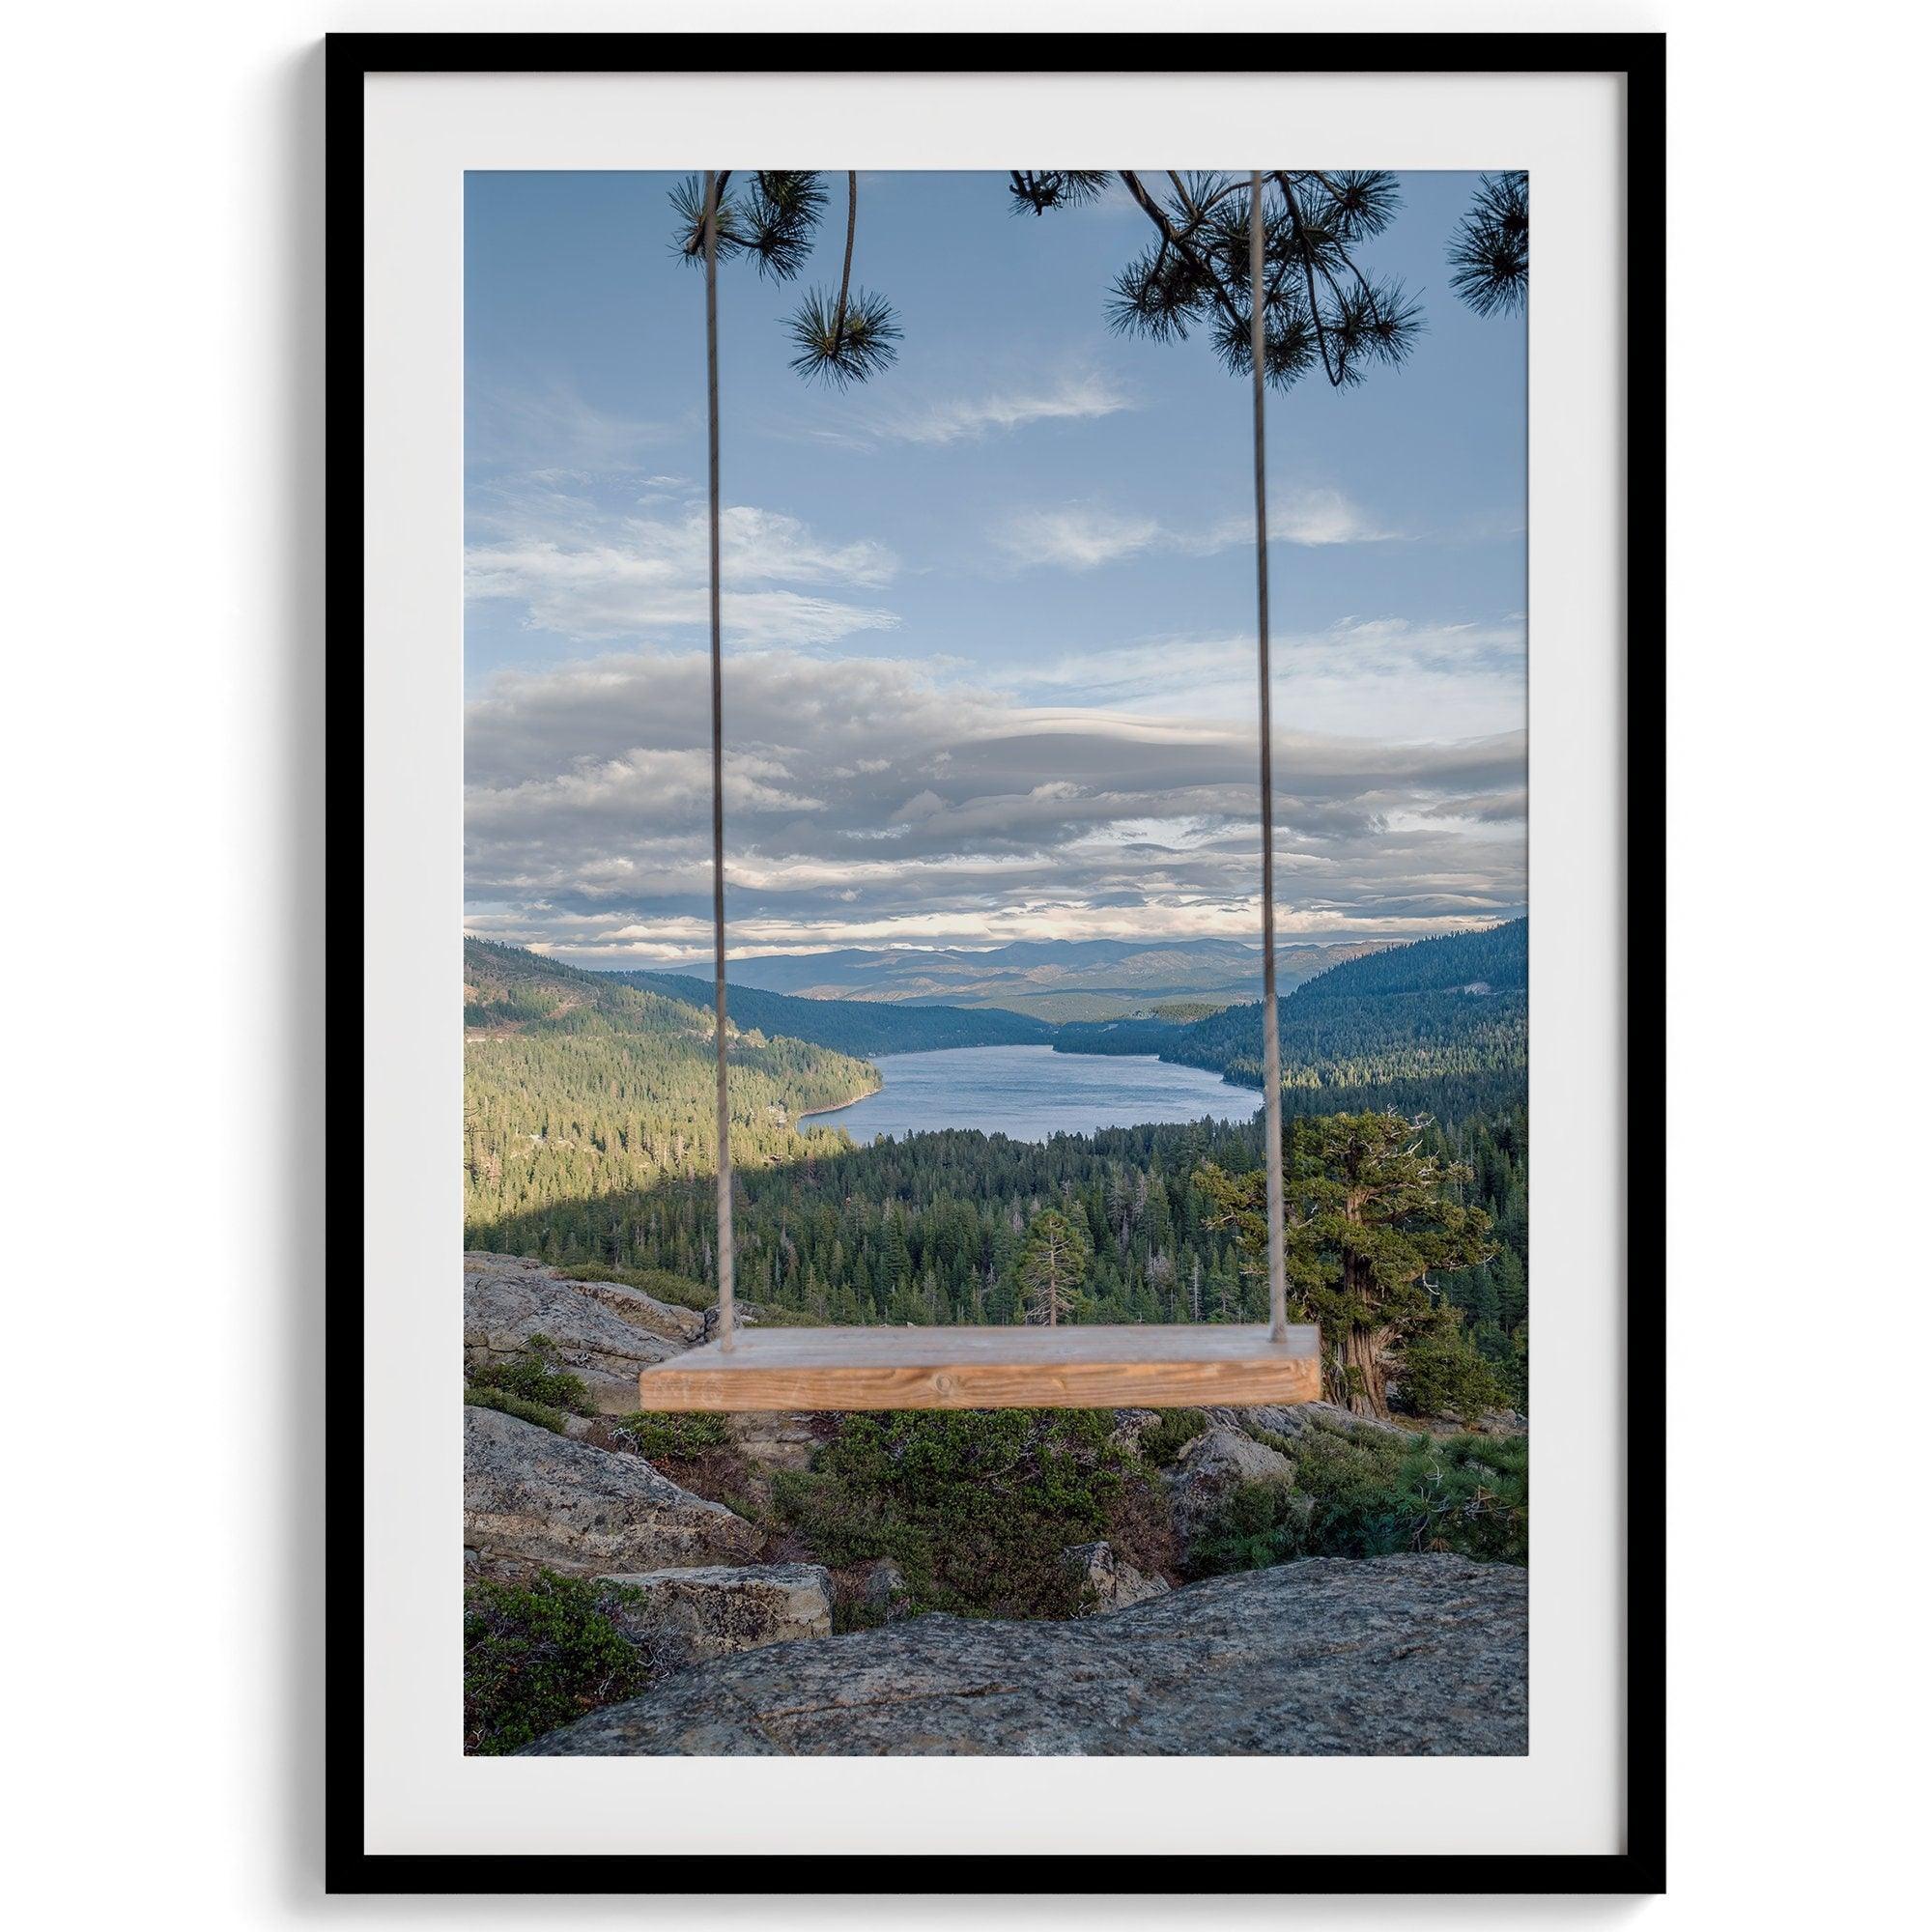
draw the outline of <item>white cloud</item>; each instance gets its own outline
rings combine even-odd
[[[1088,374],[1064,376],[1055,383],[992,390],[979,396],[948,396],[865,412],[852,426],[852,440],[874,442],[979,442],[990,435],[1023,429],[1032,423],[1075,423],[1134,409],[1134,400],[1106,376]]]
[[[1020,567],[1058,567],[1085,570],[1146,551],[1165,539],[1160,526],[1151,517],[1126,516],[1096,508],[1072,506],[1019,515],[998,527],[993,535],[1003,552]]]
[[[699,626],[708,622],[708,521],[702,509],[664,517],[612,514],[554,492],[521,497],[472,519],[483,531],[505,531],[497,541],[473,544],[465,555],[465,597],[475,602],[505,600],[521,605],[529,627],[582,640],[628,636],[655,629]],[[796,517],[736,504],[723,512],[721,537],[724,582],[732,586],[804,582],[880,588],[896,574],[896,559],[887,548],[867,538],[841,544],[821,539]],[[789,589],[733,587],[723,595],[724,618],[736,643],[819,645],[861,631],[895,628],[896,613]]]
[[[1269,498],[1269,540],[1310,547],[1386,541],[1394,534],[1376,526],[1366,513],[1338,490],[1327,488],[1293,492]],[[1252,518],[1243,521],[1237,541],[1252,541]]]
[[[1022,568],[1058,567],[1084,570],[1152,551],[1208,556],[1253,541],[1253,512],[1237,513],[1207,526],[1170,526],[1151,515],[1128,513],[1090,504],[1073,504],[1015,513],[995,527],[991,535],[1002,553]],[[1311,547],[1386,541],[1392,536],[1340,491],[1328,488],[1287,493],[1269,500],[1270,543]]]

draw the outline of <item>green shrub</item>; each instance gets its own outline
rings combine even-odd
[[[1156,1467],[1166,1467],[1174,1463],[1182,1449],[1207,1430],[1209,1418],[1199,1408],[1182,1408],[1163,1412],[1158,1422],[1143,1433],[1139,1439],[1140,1452],[1147,1461]]]
[[[1191,1551],[1190,1574],[1202,1576],[1264,1567],[1306,1556],[1367,1557],[1412,1551],[1447,1550],[1488,1560],[1526,1563],[1528,1539],[1528,1459],[1526,1438],[1462,1435],[1440,1440],[1317,1429],[1295,1444],[1295,1486],[1244,1485],[1233,1492]]]
[[[1009,1410],[860,1414],[841,1417],[838,1434],[818,1452],[810,1472],[781,1472],[774,1481],[777,1513],[820,1560],[837,1567],[891,1556],[902,1570],[911,1609],[1008,1617],[1067,1617],[1079,1608],[1077,1584],[1061,1562],[1065,1547],[1106,1536],[1135,1566],[1157,1571],[1167,1555],[1165,1510],[1143,1470],[1132,1465],[1108,1438],[1113,1419],[1106,1411]]]
[[[612,1266],[599,1262],[563,1262],[556,1264],[560,1272],[570,1278],[597,1282],[609,1282],[635,1288],[662,1302],[702,1312],[716,1301],[715,1292],[690,1277],[660,1268]]]
[[[824,1317],[806,1310],[783,1308],[766,1301],[756,1304],[754,1319],[746,1325],[766,1327],[810,1328],[829,1325]]]
[[[476,1388],[500,1390],[531,1404],[582,1415],[595,1413],[586,1384],[577,1375],[554,1367],[554,1345],[546,1335],[532,1334],[526,1341],[523,1354],[508,1362],[490,1365],[470,1371],[469,1381]]]
[[[703,1313],[713,1308],[717,1298],[714,1289],[690,1277],[660,1268],[620,1266],[597,1262],[556,1262],[557,1270],[571,1279],[614,1283],[638,1289],[660,1301]],[[823,1317],[805,1311],[781,1308],[762,1302],[756,1307],[754,1326],[807,1327],[827,1325]]]
[[[555,1407],[527,1400],[505,1389],[470,1384],[465,1388],[465,1405],[495,1409],[560,1434],[565,1432],[564,1414]]]
[[[651,1460],[689,1460],[710,1450],[728,1446],[732,1437],[722,1416],[705,1413],[668,1412],[636,1412],[616,1420],[611,1427],[634,1441],[639,1453]]]
[[[1528,1410],[1528,1335],[1526,1321],[1508,1334],[1495,1322],[1478,1323],[1472,1331],[1472,1340],[1497,1378],[1507,1406],[1526,1414]]]
[[[466,1751],[474,1754],[505,1754],[598,1707],[639,1693],[647,1684],[649,1671],[639,1652],[617,1629],[611,1609],[640,1593],[627,1587],[566,1577],[545,1570],[527,1584],[478,1582],[466,1596],[464,1682]]]
[[[1406,1413],[1421,1416],[1453,1416],[1467,1421],[1503,1405],[1509,1399],[1503,1383],[1460,1322],[1446,1322],[1410,1339],[1403,1351],[1395,1406]]]
[[[1211,1521],[1196,1540],[1187,1565],[1190,1576],[1204,1577],[1266,1568],[1312,1553],[1307,1499],[1300,1492],[1282,1483],[1256,1482],[1239,1485],[1228,1496]]]

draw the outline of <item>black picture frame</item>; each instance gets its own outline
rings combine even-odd
[[[332,985],[327,1110],[331,1144],[359,1140],[362,1103],[363,585],[364,76],[372,73],[697,72],[718,68],[716,34],[352,33],[327,36],[327,536],[328,940]],[[1641,1403],[1627,1381],[1625,1494],[1644,1503],[1625,1510],[1625,1844],[1621,1854],[1174,1855],[1133,1869],[1135,1889],[1156,1893],[1652,1894],[1665,1887],[1664,1466],[1662,1301],[1654,1267],[1639,1335],[1626,1298],[1626,1359],[1645,1363]],[[1034,72],[1616,73],[1624,75],[1627,207],[1656,211],[1664,195],[1665,36],[1659,34],[1308,34],[1152,36],[1055,33],[1037,36],[820,34],[760,38],[771,71]],[[336,1371],[327,1409],[326,1889],[344,1893],[701,1893],[722,1890],[719,1861],[696,1854],[370,1854],[363,1846],[363,1308],[359,1293],[335,1293],[327,1307],[327,1352]],[[1656,218],[1626,226],[1625,1084],[1663,1090],[1662,1026],[1632,1027],[1632,1013],[1661,1012],[1663,989],[1664,230]],[[1092,1854],[751,1856],[732,1889],[762,1892],[1051,1893],[1093,1889]],[[338,1253],[361,1252],[363,1211],[359,1167],[344,1161],[331,1178],[327,1228]],[[1652,883],[1641,926],[1631,918],[1629,880],[1639,872]],[[1646,1110],[1644,1164],[1657,1166],[1660,1112]]]

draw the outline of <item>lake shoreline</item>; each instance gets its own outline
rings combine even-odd
[[[845,1103],[800,1111],[793,1131],[840,1129],[861,1147],[888,1134],[896,1139],[919,1133],[968,1131],[1042,1144],[1062,1134],[1086,1135],[1114,1128],[1180,1123],[1208,1119],[1238,1123],[1259,1107],[1259,1092],[1210,1071],[1163,1061],[1156,1055],[1063,1055],[1046,1043],[954,1047],[872,1057],[880,1086]]]
[[[884,1091],[886,1081],[881,1074],[875,1085],[844,1100],[797,1110],[794,1116],[794,1132],[805,1122],[817,1116],[843,1111]]]

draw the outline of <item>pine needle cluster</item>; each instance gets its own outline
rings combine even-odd
[[[1334,387],[1353,386],[1378,367],[1395,368],[1407,358],[1424,327],[1421,308],[1399,279],[1376,273],[1359,258],[1364,246],[1385,231],[1402,206],[1399,183],[1390,170],[1269,170],[1260,177],[1263,233],[1262,287],[1251,289],[1251,176],[1208,171],[1012,170],[1007,180],[1012,212],[1035,216],[1094,202],[1119,186],[1155,231],[1145,248],[1116,276],[1107,300],[1113,328],[1165,342],[1203,332],[1231,374],[1251,373],[1254,302],[1262,302],[1264,375],[1282,390],[1317,371]],[[796,373],[841,387],[866,381],[894,364],[902,331],[893,305],[880,293],[851,287],[859,181],[848,171],[843,267],[837,286],[808,292],[788,324]],[[804,270],[830,199],[824,175],[810,171],[759,171],[736,183],[727,170],[718,176],[717,252],[720,258],[749,257],[770,280],[792,281]],[[1451,282],[1460,297],[1482,315],[1519,311],[1527,303],[1528,179],[1518,171],[1485,175],[1450,246]],[[689,261],[703,260],[706,212],[704,179],[693,175],[674,188],[675,249]]]
[[[1451,284],[1461,298],[1480,315],[1521,311],[1527,302],[1529,232],[1528,175],[1521,171],[1483,175],[1472,206],[1463,218],[1449,250]]]

